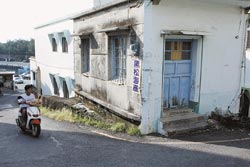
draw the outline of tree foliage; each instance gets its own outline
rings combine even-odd
[[[17,40],[11,41],[13,40],[8,41],[5,43],[0,43],[0,54],[5,55],[9,55],[14,58],[17,59],[22,60],[26,59],[31,56],[34,56],[35,54],[35,44],[34,39],[29,40],[25,40],[19,39],[21,40]]]

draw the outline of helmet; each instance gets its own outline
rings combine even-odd
[[[26,84],[24,88],[25,90],[26,92],[29,88],[33,88],[33,85],[31,84],[27,84],[27,86]]]

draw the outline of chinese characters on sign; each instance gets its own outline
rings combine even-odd
[[[139,60],[134,60],[134,65],[133,80],[133,92],[138,93],[140,93],[140,80],[141,78],[140,79],[141,75],[140,77],[141,71],[140,73],[141,69],[141,61]]]

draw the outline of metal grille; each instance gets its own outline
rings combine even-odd
[[[127,37],[125,36],[113,36],[115,37],[111,37],[112,59],[112,79],[116,82],[121,83],[125,83],[126,77],[126,61],[127,55],[126,57],[127,41]]]

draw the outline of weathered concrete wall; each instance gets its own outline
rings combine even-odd
[[[74,85],[72,81],[74,78],[74,69],[73,46],[73,40],[70,36],[70,34],[73,34],[73,20],[66,20],[61,22],[43,27],[35,30],[35,39],[36,43],[35,47],[36,55],[36,68],[40,67],[41,72],[41,76],[42,86],[43,95],[54,95],[54,90],[51,79],[50,74],[60,77],[65,78],[67,85],[69,93],[69,97],[74,97]],[[61,42],[57,42],[57,52],[52,52],[52,45],[48,34],[53,34],[55,33],[64,33],[68,40],[69,40],[68,45],[68,52],[62,52],[62,46]],[[57,84],[59,88],[60,97],[63,97],[63,87],[61,82],[57,79]]]
[[[108,35],[104,32],[98,32],[104,29],[116,27],[125,26],[131,25],[138,39],[142,42],[143,24],[143,7],[133,8],[129,8],[128,2],[121,5],[109,9],[104,11],[82,17],[78,19],[74,20],[74,30],[76,34],[87,33],[91,33],[90,38],[91,43],[90,60],[90,72],[85,74],[81,74],[81,50],[79,46],[81,44],[80,37],[75,37],[75,45],[74,52],[76,65],[75,68],[76,73],[75,76],[76,81],[76,85],[81,85],[83,91],[98,100],[100,100],[105,103],[108,109],[110,105],[118,107],[121,109],[133,114],[140,115],[141,113],[140,109],[141,107],[141,95],[132,92],[133,76],[133,61],[135,58],[131,52],[128,44],[127,49],[127,74],[125,84],[120,84],[110,80],[111,76],[110,63],[110,57],[108,49]]]
[[[199,108],[199,113],[204,114],[209,113],[217,107],[225,111],[229,105],[232,112],[237,112],[239,101],[237,98],[240,92],[240,81],[242,53],[243,29],[245,21],[242,15],[242,9],[234,3],[224,1],[217,3],[216,1],[178,0],[171,0],[165,1],[161,0],[160,5],[145,5],[144,30],[144,47],[143,70],[143,93],[142,97],[143,101],[142,114],[142,133],[148,133],[157,130],[157,120],[159,120],[161,113],[162,91],[163,37],[160,36],[161,30],[167,30],[188,31],[193,32],[193,36],[197,32],[203,33],[203,39],[201,56],[202,60],[198,62],[201,68],[201,83],[197,82],[195,86],[200,95]]]

